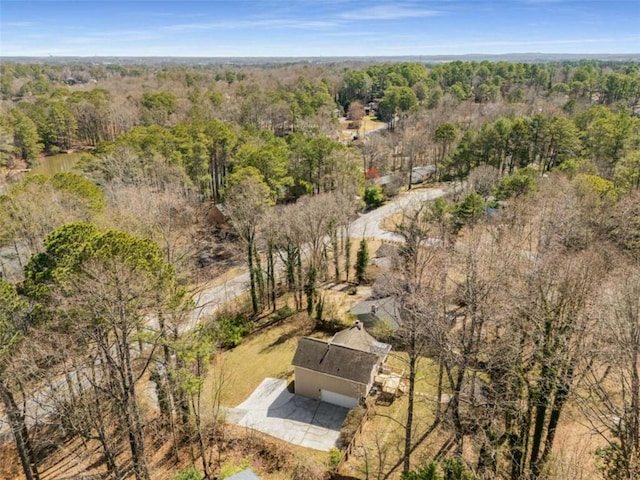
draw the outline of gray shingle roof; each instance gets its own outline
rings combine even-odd
[[[398,245],[391,244],[389,243],[383,242],[380,246],[376,251],[374,255],[377,258],[383,258],[397,255],[400,249]]]
[[[386,297],[386,298],[367,300],[361,302],[353,306],[348,312],[353,315],[367,326],[371,326],[380,321],[389,323],[396,330],[399,326],[399,307],[394,297]],[[375,305],[375,313],[371,310]]]
[[[361,322],[357,322],[350,327],[335,334],[331,341],[332,344],[345,346],[351,348],[367,352],[374,353],[384,358],[388,354],[391,349],[390,345],[376,341],[377,340],[364,330],[364,326]]]
[[[374,337],[367,333],[361,323],[356,322],[355,324],[350,327],[335,334],[331,341],[332,344],[336,344],[363,351],[369,352],[372,344],[376,341]]]
[[[369,384],[372,370],[378,364],[378,356],[373,353],[358,350],[340,345],[329,343],[325,341],[309,337],[304,337],[300,340],[292,362],[293,365],[314,371],[350,380],[358,383]]]

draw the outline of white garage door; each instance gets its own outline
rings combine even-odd
[[[322,389],[321,392],[321,401],[329,403],[351,409],[359,404],[359,399],[351,397],[334,392]]]

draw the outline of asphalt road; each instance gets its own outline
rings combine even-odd
[[[361,214],[350,225],[349,235],[354,239],[369,238],[391,241],[402,241],[401,236],[385,230],[380,225],[383,220],[406,209],[413,208],[425,201],[434,199],[444,195],[446,191],[436,188],[419,188],[405,193],[374,210]],[[215,314],[220,308],[248,291],[249,279],[249,273],[245,270],[222,284],[203,290],[194,296],[195,308],[189,313],[181,331],[188,331],[192,329],[202,320]],[[31,426],[39,419],[46,417],[48,413],[53,411],[56,398],[64,394],[66,386],[63,377],[51,382],[51,385],[42,388],[33,394],[26,402],[26,417],[27,425]],[[0,418],[0,443],[12,440],[8,421],[3,414]]]
[[[381,224],[385,219],[405,210],[414,208],[423,202],[443,196],[446,192],[442,189],[436,188],[430,189],[415,189],[405,193],[393,200],[374,210],[362,214],[354,221],[351,224],[349,233],[352,238],[373,238],[378,240],[397,241],[402,241],[402,237],[392,232],[383,229]]]
[[[350,225],[349,234],[353,239],[370,238],[391,241],[402,241],[402,237],[392,232],[384,230],[380,225],[383,220],[406,209],[414,208],[421,203],[430,200],[443,196],[446,192],[439,188],[422,188],[409,191],[378,208],[365,213],[361,213]],[[187,331],[195,327],[200,320],[212,316],[222,306],[237,298],[244,293],[248,291],[249,279],[248,271],[243,271],[223,284],[203,290],[194,297],[196,306],[189,316],[183,330]]]

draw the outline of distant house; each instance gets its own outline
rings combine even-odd
[[[375,166],[370,166],[365,172],[365,179],[368,180],[374,180],[381,177],[381,175],[379,171]]]
[[[411,172],[411,184],[417,184],[422,183],[432,177],[436,173],[436,169],[435,165],[428,165],[424,166],[414,167]]]
[[[394,244],[383,242],[379,248],[375,252],[372,260],[374,264],[384,271],[390,270],[395,266],[397,266],[399,257],[400,247]],[[384,295],[373,295],[376,296],[387,296],[383,294]],[[379,282],[375,281],[374,286]]]
[[[389,197],[396,196],[399,192],[399,190],[402,185],[403,181],[399,176],[392,174],[382,176],[379,171],[374,165],[365,171],[365,179],[373,184],[381,187],[385,195]]]
[[[230,222],[230,215],[224,203],[215,204],[211,203],[206,211],[206,222],[215,234],[222,238],[229,238],[235,236],[235,231]]]
[[[209,224],[214,227],[220,227],[228,224],[229,215],[224,204],[223,203],[215,204],[211,203],[207,211],[206,217]]]
[[[399,321],[400,317],[399,312],[400,310],[396,300],[392,295],[384,298],[365,300],[353,306],[348,312],[366,326],[370,327],[378,323],[385,323],[389,325],[394,329],[399,328]]]
[[[295,393],[300,395],[347,408],[358,406],[362,398],[368,395],[380,368],[389,353],[391,346],[377,341],[365,331],[364,326],[359,322],[355,322],[353,326],[336,334],[329,342],[311,337],[304,337],[299,342],[293,361],[295,380]]]
[[[391,197],[398,195],[400,188],[402,185],[402,180],[399,176],[395,175],[386,175],[380,177],[373,180],[373,183],[380,186],[383,192],[386,196]]]
[[[365,115],[369,115],[378,113],[379,107],[380,99],[374,99],[366,105],[364,107]]]

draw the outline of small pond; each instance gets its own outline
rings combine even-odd
[[[82,154],[81,152],[76,152],[74,153],[65,153],[44,157],[32,168],[31,173],[51,176],[60,172],[70,171],[74,169]]]

